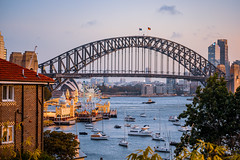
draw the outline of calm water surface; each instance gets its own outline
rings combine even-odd
[[[179,126],[175,126],[170,122],[168,120],[169,116],[174,115],[178,115],[184,110],[186,110],[185,104],[191,103],[191,101],[185,100],[190,97],[149,97],[157,103],[151,104],[142,104],[142,102],[146,102],[149,98],[137,97],[112,97],[108,100],[111,102],[111,109],[117,109],[118,113],[118,117],[93,123],[95,128],[102,129],[102,124],[105,133],[110,136],[109,140],[103,141],[98,141],[90,140],[91,130],[87,129],[86,130],[83,122],[79,122],[75,125],[69,126],[61,126],[61,130],[65,132],[70,132],[75,134],[77,129],[77,134],[79,131],[88,133],[88,135],[79,135],[80,145],[81,150],[87,155],[86,160],[99,160],[101,156],[105,160],[121,160],[126,159],[126,156],[138,149],[144,149],[148,147],[146,146],[154,147],[158,145],[163,145],[166,143],[157,141],[153,141],[151,137],[128,136],[127,133],[130,128],[128,127],[125,128],[125,134],[129,144],[128,148],[123,147],[118,145],[119,141],[124,137],[124,129],[123,127],[125,123],[124,119],[125,115],[130,115],[136,118],[136,122],[127,122],[133,125],[139,125],[140,127],[146,124],[150,125],[150,130],[154,132],[158,132],[160,127],[162,134],[166,135],[170,135],[168,139],[171,140],[180,141],[181,134],[183,133],[178,131]],[[170,153],[158,153],[164,158],[169,158]],[[113,126],[117,124],[122,126],[122,129],[115,129]],[[147,117],[140,117],[140,113],[143,113],[145,111]],[[45,130],[49,129],[54,130],[54,126],[46,127]],[[184,120],[180,120],[181,124],[184,124]],[[174,147],[172,147],[172,151],[174,151]],[[104,103],[105,99],[101,102]],[[156,120],[153,120],[155,116]]]

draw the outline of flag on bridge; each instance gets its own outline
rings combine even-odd
[[[148,30],[151,30],[150,26],[149,28],[148,26]]]
[[[142,28],[139,28],[139,31],[142,31]]]

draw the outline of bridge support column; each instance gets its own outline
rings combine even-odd
[[[240,66],[237,64],[232,64],[231,68],[230,69],[230,82],[229,80],[230,85],[229,83],[230,88],[229,88],[233,93],[237,91],[236,90],[240,85]]]

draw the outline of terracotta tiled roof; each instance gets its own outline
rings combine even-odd
[[[41,74],[38,74],[38,77],[36,72],[20,66],[16,64],[10,62],[2,59],[0,57],[0,81],[7,81],[24,82],[47,82],[51,83],[55,81],[53,79],[48,77]],[[23,69],[24,71],[24,77],[23,74]]]

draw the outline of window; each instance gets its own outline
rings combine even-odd
[[[14,127],[12,126],[8,126],[7,128],[3,126],[2,127],[2,135],[1,133],[2,137],[2,144],[9,143],[13,143],[13,139]]]
[[[14,99],[14,87],[12,86],[3,86],[2,91],[3,91],[2,98],[3,101],[13,101]]]

